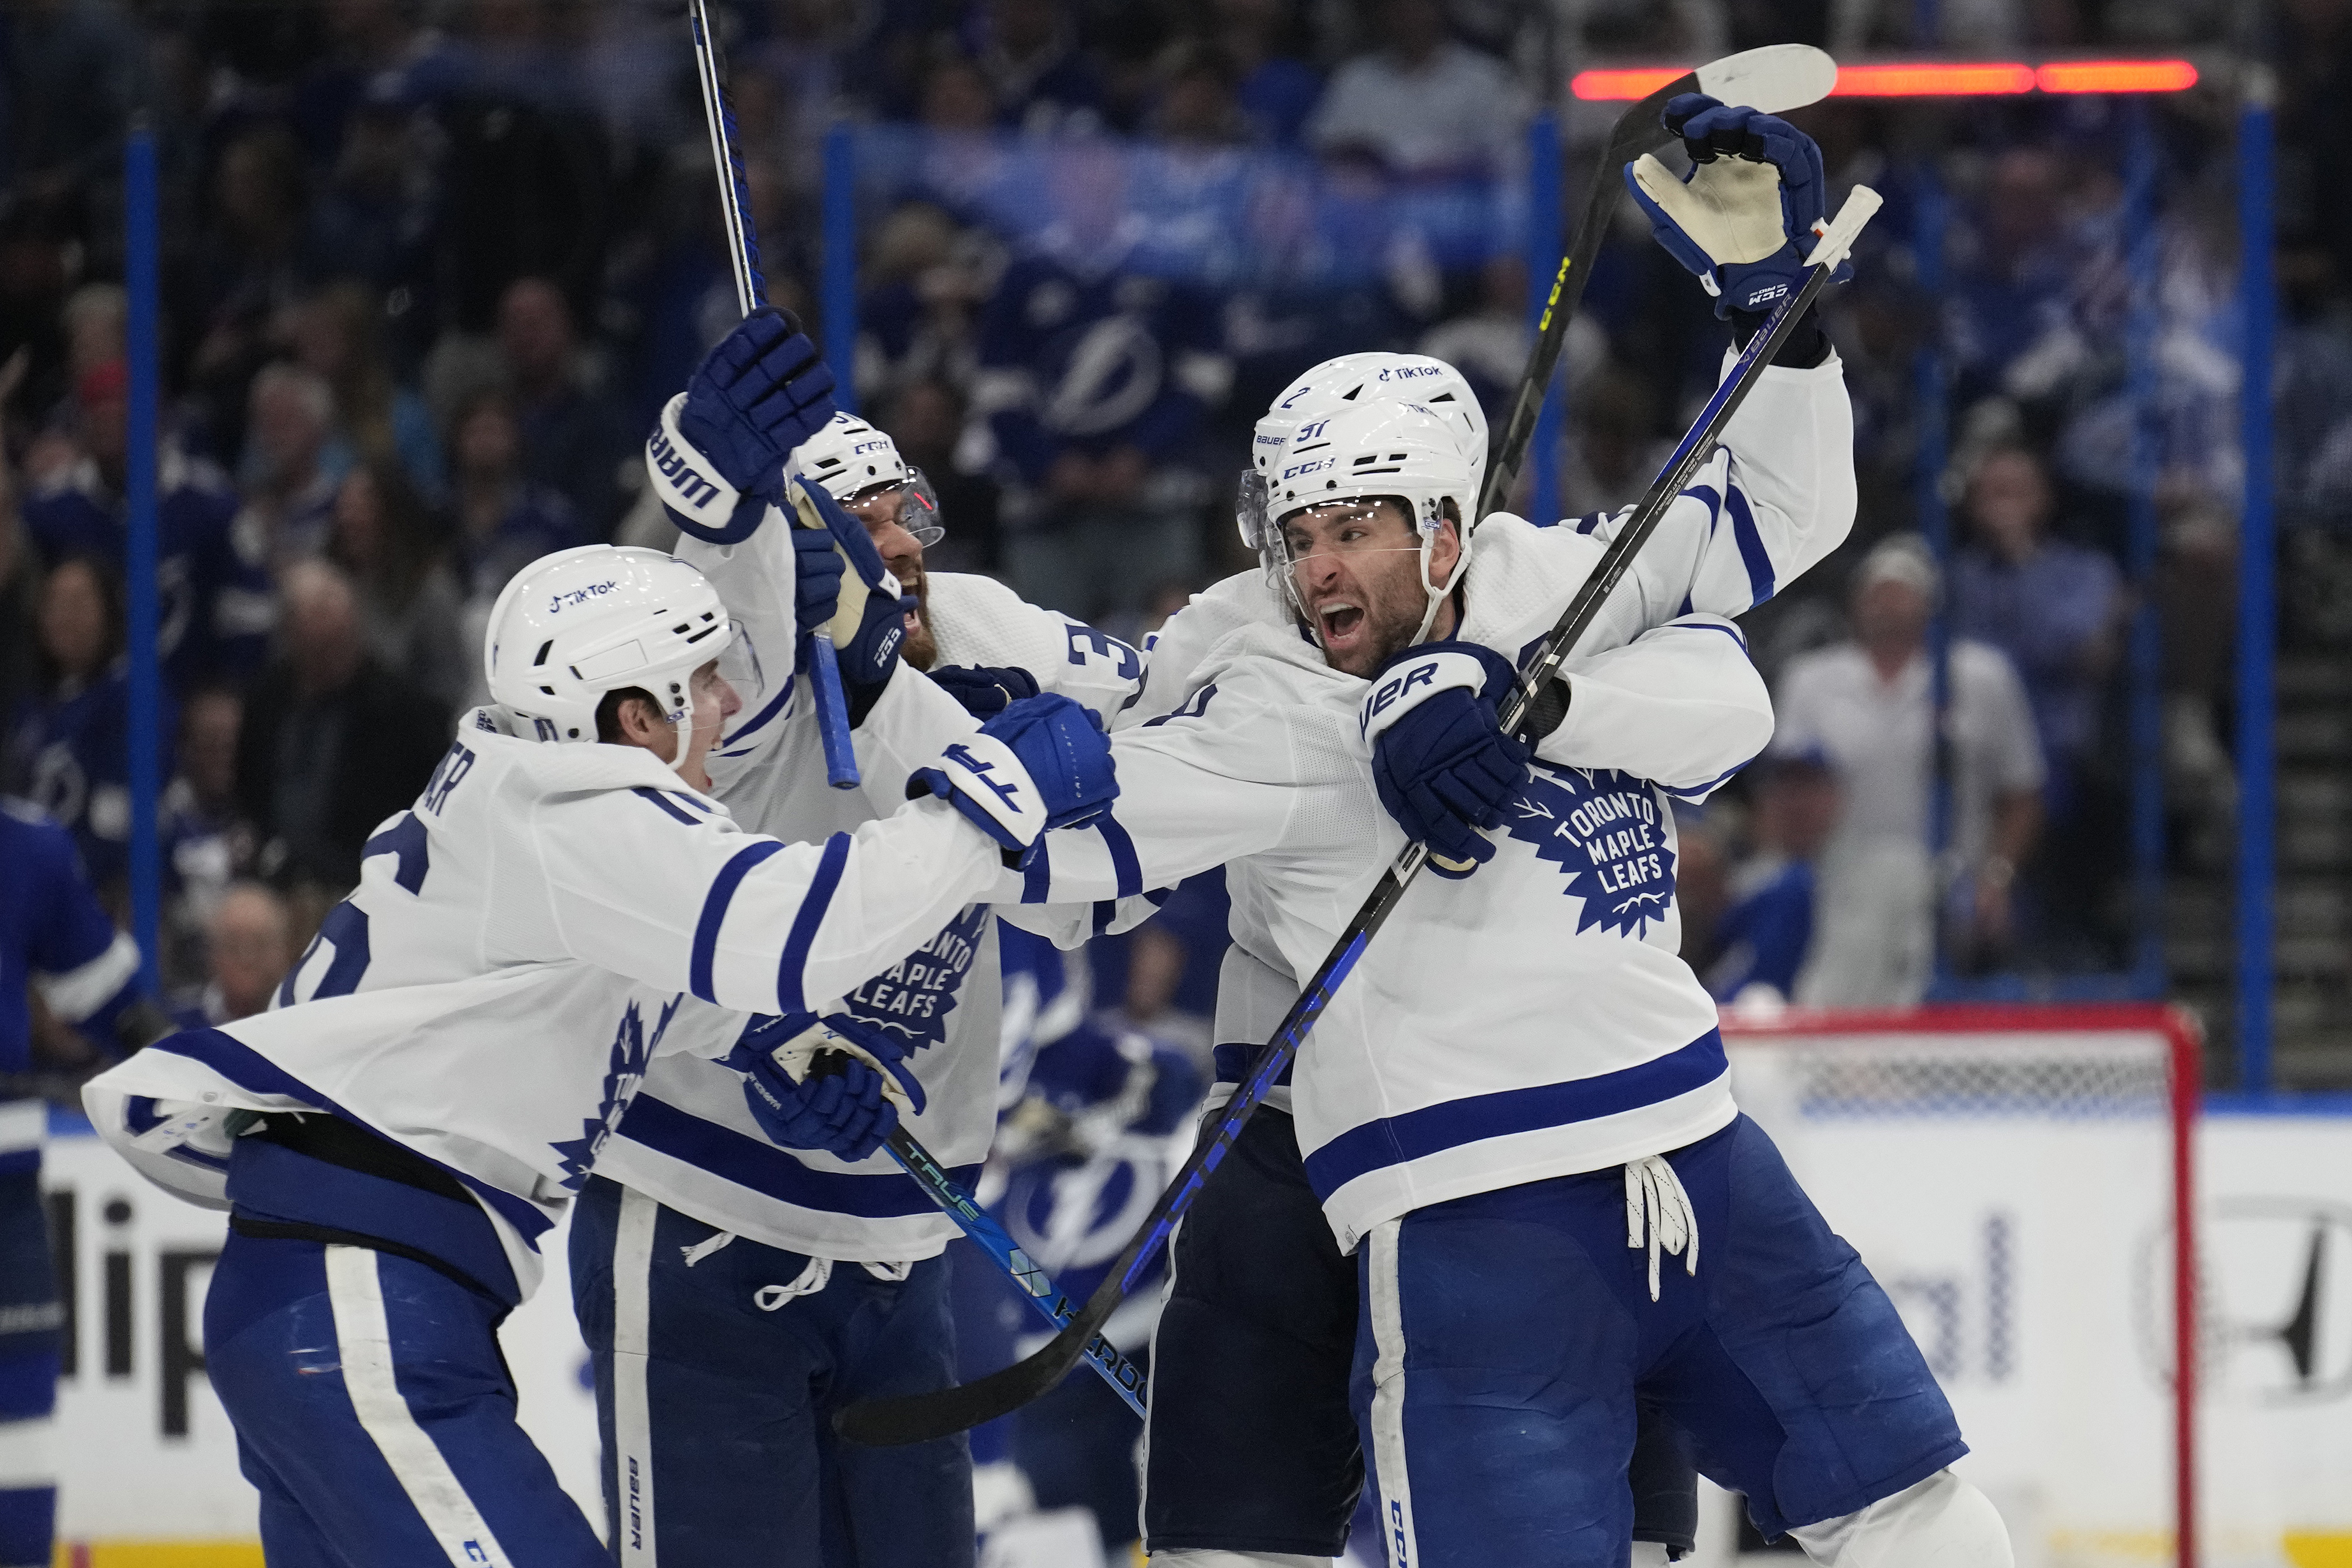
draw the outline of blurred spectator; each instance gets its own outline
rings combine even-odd
[[[245,445],[246,384],[268,356],[267,328],[278,312],[299,300],[310,272],[304,239],[307,200],[300,148],[283,125],[267,124],[245,131],[223,147],[215,168],[211,203],[204,210],[209,225],[188,262],[167,274],[165,287],[173,296],[167,315],[182,331],[196,334],[187,362],[198,431],[210,451],[225,459]]]
[[[350,473],[337,491],[327,557],[349,574],[359,598],[369,652],[384,668],[406,679],[443,706],[454,711],[473,688],[478,663],[463,632],[462,593],[443,554],[439,531],[427,506],[402,468],[391,464],[372,464]]]
[[[1252,140],[1263,144],[1286,146],[1296,143],[1322,91],[1321,78],[1305,58],[1312,51],[1302,34],[1296,0],[1213,0],[1213,37],[1232,58],[1238,77],[1234,92]]]
[[[2119,571],[2103,552],[2049,538],[2053,496],[2042,461],[2026,448],[2005,446],[1982,456],[1970,477],[1965,506],[1975,541],[1958,557],[1953,574],[1954,627],[1958,634],[1992,646],[2006,655],[2025,686],[2048,773],[2046,798],[2051,816],[2062,821],[2071,815],[2078,774],[2096,746],[2103,689],[2116,657],[2120,621],[2126,608]]]
[[[261,369],[252,383],[247,442],[238,477],[245,504],[236,524],[239,531],[261,541],[268,558],[278,565],[315,555],[323,549],[336,490],[351,457],[348,448],[331,452],[336,412],[333,395],[324,379],[297,365],[276,362]]]
[[[544,279],[526,278],[513,283],[501,298],[498,317],[498,344],[519,429],[520,471],[524,477],[559,491],[567,499],[580,527],[593,540],[608,536],[624,506],[618,476],[622,464],[636,461],[642,439],[616,401],[595,384],[583,363],[564,295]]]
[[[479,392],[463,405],[451,428],[455,542],[467,595],[487,607],[514,572],[541,555],[586,542],[572,508],[562,493],[527,479],[522,470],[521,437],[514,409],[503,392]]]
[[[438,495],[444,481],[442,459],[430,413],[421,396],[394,382],[376,330],[382,308],[367,289],[346,280],[312,294],[292,313],[291,338],[297,363],[323,381],[333,395],[335,426],[324,467],[340,477],[358,466],[398,462],[416,489],[429,496]]]
[[[74,385],[88,373],[123,360],[126,351],[128,296],[121,285],[100,282],[82,285],[68,297],[63,311],[68,372]]]
[[[1104,127],[1105,85],[1096,64],[1079,47],[1076,33],[1060,0],[986,0],[975,9],[982,43],[976,60],[990,84],[1001,124],[1033,133],[1084,134]]]
[[[206,928],[208,980],[193,1005],[180,1011],[176,1020],[183,1028],[215,1026],[264,1012],[295,957],[291,916],[285,900],[265,885],[247,880],[229,887],[213,911]]]
[[[1150,134],[1181,147],[1213,148],[1247,141],[1248,128],[1236,96],[1237,69],[1231,57],[1219,47],[1196,40],[1183,40],[1171,49],[1160,65],[1160,90],[1146,128]]]
[[[920,90],[920,120],[926,130],[951,135],[981,133],[993,129],[997,120],[997,103],[990,79],[973,61],[961,56],[950,56],[935,63],[923,76]]]
[[[2091,352],[2074,320],[2074,295],[2083,258],[2068,229],[2066,168],[2053,150],[2019,145],[1999,153],[1987,174],[1960,275],[1948,299],[1948,339],[1963,374],[1955,390],[1955,406],[1965,405],[1987,392],[2002,392],[2023,400],[2049,396],[2082,367]]]
[[[1334,72],[1321,102],[1307,124],[1307,138],[1324,153],[1367,152],[1391,172],[1410,176],[1489,175],[1509,169],[1518,162],[1527,105],[1517,84],[1501,62],[1452,40],[1440,0],[1383,0],[1377,9],[1371,36],[1381,41],[1379,48],[1346,61]]]
[[[1728,904],[1715,924],[1715,955],[1706,970],[1706,984],[1718,1001],[1728,1004],[1784,1003],[1796,994],[1815,925],[1816,861],[1839,822],[1840,802],[1837,774],[1819,752],[1783,752],[1753,772],[1755,804],[1749,856],[1731,872]]]
[[[1939,589],[1936,565],[1916,535],[1882,542],[1857,569],[1853,595],[1853,640],[1792,658],[1780,681],[1777,745],[1784,752],[1820,752],[1836,775],[1845,805],[1818,868],[1814,947],[1795,999],[1809,1005],[1906,1006],[1923,996],[1936,967],[1938,879],[1947,880],[1948,952],[1958,969],[1973,970],[2000,956],[2012,936],[2011,884],[2038,832],[2044,770],[2025,693],[2004,656],[1986,645],[1956,638],[1949,647],[1947,745],[1936,746],[1935,681],[1924,638]],[[1939,773],[1949,794],[1949,837],[1941,877],[1931,840]]]
[[[1533,336],[1527,314],[1527,272],[1524,258],[1507,253],[1492,258],[1482,269],[1480,300],[1475,309],[1440,324],[1423,338],[1417,351],[1454,365],[1470,382],[1491,424],[1499,424],[1509,416],[1509,400],[1525,368]],[[1571,378],[1577,368],[1571,355]]]
[[[236,768],[244,700],[235,689],[211,686],[190,693],[183,702],[177,750],[179,771],[163,792],[160,805],[160,837],[172,899],[167,907],[166,980],[179,984],[201,971],[204,931],[223,894],[236,877],[249,873],[258,847],[252,827],[238,815]]]
[[[159,480],[159,648],[170,682],[182,689],[202,677],[239,677],[260,663],[274,620],[261,541],[235,528],[238,500],[217,468],[166,441],[161,453]],[[34,490],[23,508],[26,531],[46,559],[55,562],[75,554],[92,555],[120,574],[125,562],[124,462],[127,450],[127,368],[118,360],[84,374],[77,392],[79,453]]]
[[[310,214],[310,247],[341,274],[367,279],[408,350],[421,353],[433,315],[430,300],[437,190],[425,121],[404,77],[387,72],[370,82],[337,131],[340,145]],[[337,373],[314,365],[337,382]]]
[[[439,704],[369,658],[356,594],[341,571],[321,561],[305,561],[289,567],[283,576],[284,623],[280,658],[249,689],[236,771],[241,808],[264,838],[260,868],[275,879],[334,890],[356,884],[362,845],[375,825],[411,804],[449,742],[448,714]]]
[[[115,144],[135,100],[142,50],[126,9],[68,0],[34,0],[10,7],[5,65],[6,90],[6,166],[9,184],[19,188],[35,182],[54,187],[89,175],[92,163]]]
[[[0,467],[0,714],[13,713],[18,700],[36,685],[38,645],[35,629],[41,582],[40,564],[27,546],[14,478]]]
[[[971,323],[993,280],[985,253],[996,247],[961,233],[948,214],[930,202],[908,202],[885,218],[872,239],[859,301],[856,384],[862,398],[877,399],[913,379],[934,376],[961,385],[972,374]]]
[[[105,564],[88,557],[68,557],[49,569],[37,609],[38,684],[17,706],[9,727],[7,792],[35,802],[73,835],[91,881],[110,900],[126,871],[131,820],[127,737],[129,693],[123,659],[124,626],[121,584]],[[161,728],[169,736],[169,700]],[[167,741],[162,760],[169,770]]]
[[[955,447],[964,422],[964,405],[948,384],[922,378],[907,384],[885,408],[877,424],[891,435],[906,461],[922,469],[938,496],[945,538],[925,551],[926,564],[934,571],[992,572],[1000,565],[999,486],[986,474],[967,474],[955,467]]]
[[[992,466],[1006,487],[1004,559],[1015,586],[1034,602],[1084,618],[1111,608],[1133,610],[1158,580],[1194,574],[1202,555],[1199,509],[1207,498],[1205,477],[1183,462],[1203,412],[1222,402],[1233,382],[1213,301],[1188,286],[1125,270],[1140,233],[1129,218],[1124,162],[1115,151],[1073,147],[1056,162],[1056,219],[1008,269],[982,320],[972,404],[974,440],[963,454],[972,467]]]

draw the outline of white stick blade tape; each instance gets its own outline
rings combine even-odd
[[[1802,44],[1780,44],[1743,51],[1696,68],[1699,91],[1727,104],[1744,106],[1776,114],[1809,105],[1826,98],[1835,85],[1838,70],[1835,60],[1822,49]]]
[[[1821,241],[1807,258],[1809,265],[1834,267],[1846,257],[1860,233],[1883,205],[1883,198],[1871,187],[1856,184],[1824,231]]]

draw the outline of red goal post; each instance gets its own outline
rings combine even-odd
[[[2177,1005],[1950,1005],[1893,1012],[1725,1011],[1722,1025],[1740,1105],[1769,1131],[1832,1224],[1854,1244],[1903,1310],[1952,1399],[1974,1450],[1963,1466],[2008,1516],[2022,1563],[2174,1560],[2183,1568],[2196,1564],[2197,1240],[2193,1140],[2201,1084],[2201,1032],[2193,1016]]]

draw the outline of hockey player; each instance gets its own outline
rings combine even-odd
[[[493,704],[473,710],[422,795],[370,840],[361,887],[331,913],[267,1015],[172,1037],[93,1082],[85,1096],[101,1134],[158,1184],[233,1213],[206,1304],[207,1369],[236,1426],[273,1563],[591,1564],[607,1557],[519,1426],[494,1330],[539,1276],[537,1241],[571,1204],[653,1061],[667,1052],[733,1053],[756,1124],[772,1137],[863,1152],[895,1127],[903,1049],[845,1021],[836,1029],[856,1053],[842,1072],[785,1072],[772,1049],[948,918],[1054,819],[1084,820],[1113,794],[1104,746],[1087,715],[1060,698],[1019,704],[921,770],[926,801],[816,844],[745,834],[710,795],[705,760],[740,701],[719,665],[740,636],[700,573],[658,552],[593,545],[544,558],[509,583],[491,614],[484,661]],[[896,605],[855,607],[843,663],[866,744],[902,721],[920,676],[897,668]],[[801,626],[830,622],[840,573],[831,551],[806,555],[793,584]],[[789,638],[778,639],[768,668],[789,668]],[[753,501],[782,500],[782,468]]]
[[[729,1069],[695,1056],[661,1058],[584,1190],[571,1238],[574,1301],[594,1368],[614,1536],[623,1563],[868,1563],[969,1564],[975,1548],[969,1448],[961,1438],[891,1451],[843,1447],[828,1418],[843,1404],[950,1382],[955,1366],[944,1246],[960,1233],[887,1153],[780,1146],[761,1136]],[[1136,691],[1141,660],[1133,648],[1022,600],[989,578],[925,572],[922,552],[942,528],[931,487],[886,435],[850,415],[836,415],[788,458],[813,494],[857,519],[878,558],[860,574],[904,614],[905,658],[984,715],[1044,687],[1108,719]],[[739,487],[775,469],[809,395],[768,372],[791,331],[782,318],[755,315],[713,352],[649,440],[649,473],[684,534],[680,553],[701,567],[762,647],[788,637],[796,552],[833,548],[826,536],[769,522],[746,531],[730,504],[678,477],[688,470]],[[950,909],[892,964],[847,994],[839,1013],[900,1049],[925,1100],[909,1128],[968,1187],[976,1178],[994,1130],[998,1039],[998,942],[991,912],[976,901]],[[813,705],[795,685],[733,724],[712,761],[717,795],[747,827],[794,839],[854,829],[896,808],[907,774],[874,772],[864,794],[826,788]]]
[[[37,992],[52,1016],[78,1030],[110,1059],[135,1049],[171,1027],[143,985],[139,949],[108,918],[81,871],[72,839],[63,827],[23,802],[0,798],[0,864],[9,868],[0,906],[0,1568],[45,1568],[52,1560],[55,1489],[47,1443],[60,1364],[59,1331],[63,1320],[38,1179],[48,1105],[33,1090],[29,993]]]
[[[1744,609],[1838,542],[1853,511],[1844,393],[1817,331],[1795,343],[1727,432],[1720,454],[1673,510],[1559,687],[1540,695],[1532,777],[1524,742],[1495,728],[1509,661],[1548,627],[1599,552],[1490,518],[1471,572],[1454,517],[1475,482],[1402,413],[1349,412],[1292,433],[1255,535],[1319,660],[1292,634],[1245,626],[1218,644],[1156,731],[1120,738],[1125,808],[1084,835],[1051,836],[1029,898],[1106,897],[1228,858],[1237,943],[1294,977],[1312,969],[1406,835],[1430,843],[1444,881],[1413,892],[1301,1054],[1296,1103],[1307,1173],[1360,1275],[1353,1405],[1374,1468],[1392,1563],[1622,1562],[1627,1546],[1623,1468],[1640,1391],[1694,1437],[1701,1469],[1743,1491],[1768,1534],[1794,1531],[1820,1560],[1848,1564],[2006,1562],[2007,1539],[1989,1503],[1944,1468],[1964,1449],[1947,1405],[1890,1304],[1729,1100],[1711,1005],[1675,953],[1674,840],[1664,793],[1712,788],[1706,749],[1742,763],[1769,730],[1753,673],[1685,661],[1693,637],[1731,645],[1730,627],[1689,615],[1609,652],[1681,583],[1685,609]],[[1685,101],[1701,172],[1724,150],[1741,160],[1654,204],[1669,249],[1701,257],[1721,298],[1756,302],[1795,276],[1821,197],[1818,153],[1777,120]],[[1369,837],[1354,812],[1372,794],[1404,829]],[[1695,1254],[1700,1230],[1716,1237],[1704,1274]],[[1413,1491],[1416,1465],[1443,1478]]]

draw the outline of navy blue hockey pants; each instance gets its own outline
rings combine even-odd
[[[1719,1133],[1666,1155],[1689,1199],[1701,1245],[1696,1276],[1669,1256],[1653,1302],[1646,1249],[1629,1247],[1625,1176],[1621,1168],[1538,1181],[1424,1207],[1373,1227],[1358,1248],[1361,1299],[1351,1392],[1393,1568],[1487,1568],[1497,1563],[1606,1568],[1623,1563],[1633,1519],[1622,1476],[1635,1440],[1637,1397],[1654,1401],[1690,1438],[1698,1471],[1748,1497],[1750,1515],[1766,1537],[1855,1511],[1930,1476],[1966,1452],[1949,1406],[1895,1309],[1851,1247],[1830,1230],[1764,1131],[1743,1115]]]
[[[857,1263],[837,1263],[821,1290],[792,1295],[812,1260],[741,1237],[710,1247],[722,1233],[603,1177],[592,1177],[574,1206],[570,1255],[575,1310],[593,1362],[608,1515],[619,1562],[634,1568],[971,1568],[976,1550],[969,1442],[963,1436],[897,1448],[863,1448],[839,1442],[829,1426],[834,1412],[857,1400],[938,1390],[956,1381],[947,1258],[919,1261],[902,1284],[877,1279]]]
[[[1143,1524],[1150,1551],[1211,1550],[1337,1557],[1346,1545],[1364,1479],[1357,1424],[1349,1405],[1349,1375],[1358,1343],[1359,1290],[1356,1262],[1340,1253],[1303,1167],[1290,1115],[1263,1107],[1250,1120],[1180,1227],[1172,1245],[1170,1283],[1153,1341]],[[1695,1478],[1685,1438],[1645,1404],[1631,1464],[1619,1464],[1615,1484],[1632,1513],[1634,1538],[1689,1549],[1696,1528]]]
[[[606,1560],[592,1527],[516,1420],[516,1394],[495,1337],[507,1305],[422,1259],[356,1246],[247,1235],[232,1228],[212,1277],[204,1312],[208,1374],[237,1431],[241,1468],[260,1493],[260,1528],[269,1568],[413,1568],[431,1564],[593,1568]]]

